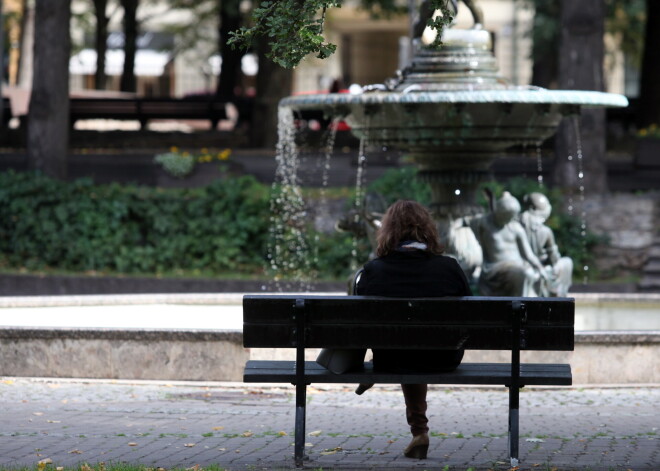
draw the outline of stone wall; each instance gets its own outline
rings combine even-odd
[[[609,243],[597,247],[595,251],[597,267],[601,273],[622,276],[632,273],[640,273],[648,257],[654,238],[658,233],[660,225],[657,208],[660,204],[660,193],[654,192],[649,192],[641,195],[624,193],[587,197],[585,203],[585,208],[588,229],[599,235],[606,235],[609,239]]]
[[[196,331],[178,331],[87,329],[8,328],[0,330],[0,376],[101,378],[106,379],[143,379],[166,380],[221,381],[241,381],[244,363],[249,359],[248,351],[242,347],[242,332]]]
[[[43,329],[0,329],[0,376],[23,377],[63,377],[121,379],[217,381],[242,381],[243,366],[247,360],[295,360],[295,349],[246,349],[242,347],[242,332],[230,332],[115,330]],[[577,332],[574,352],[523,351],[520,360],[529,363],[569,363],[572,368],[574,384],[623,384],[660,383],[660,364],[656,360],[660,354],[660,332]],[[511,362],[511,352],[471,350],[466,352],[464,362]],[[306,349],[306,360],[314,361],[319,349]]]

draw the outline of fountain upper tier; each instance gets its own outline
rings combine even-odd
[[[281,101],[281,105],[297,110],[322,109],[328,116],[342,116],[351,127],[354,134],[372,141],[414,152],[421,149],[450,149],[497,153],[514,145],[539,143],[554,134],[563,116],[579,113],[581,107],[624,107],[629,104],[625,96],[592,91],[562,91],[512,85],[498,75],[489,33],[479,27],[467,30],[447,29],[443,34],[443,47],[439,50],[429,49],[416,40],[416,52],[411,65],[386,85],[367,86],[361,94],[336,94],[308,95],[289,97]]]
[[[356,95],[342,94],[310,95],[289,97],[282,100],[281,105],[297,110],[322,109],[330,116],[343,116],[357,137],[367,137],[369,141],[410,149],[429,146],[437,148],[469,148],[474,151],[501,151],[516,144],[537,144],[555,133],[562,116],[578,113],[580,108],[599,107],[626,107],[628,102],[625,96],[591,91],[562,91],[516,87],[492,90],[475,87],[471,90],[429,91],[413,91],[407,92],[385,91],[368,92]]]

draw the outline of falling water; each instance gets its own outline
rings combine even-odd
[[[270,267],[273,272],[277,291],[291,290],[294,286],[303,291],[308,290],[310,282],[311,264],[309,254],[309,243],[307,239],[305,227],[307,214],[298,179],[299,160],[298,156],[299,152],[295,142],[296,132],[293,119],[293,114],[290,108],[281,106],[278,110],[278,139],[276,160],[277,168],[273,185],[271,201],[271,218],[268,256]]]
[[[580,232],[582,243],[583,254],[587,254],[587,228],[585,202],[585,190],[584,181],[585,175],[583,163],[582,143],[581,138],[580,121],[580,117],[577,115],[573,117],[573,125],[576,138],[577,175],[579,188],[580,214]],[[587,284],[589,267],[586,261],[582,268],[583,270],[583,284]]]
[[[329,173],[331,166],[331,158],[334,152],[336,138],[338,126],[341,119],[340,117],[335,117],[330,124],[326,138],[322,157],[319,162],[321,173],[321,181],[320,200],[316,217],[317,219],[328,220],[331,218],[328,208],[327,194],[326,191],[329,181]],[[320,242],[319,236],[319,232],[315,230],[314,245],[314,264],[318,265],[318,250]]]
[[[536,152],[537,174],[537,180],[540,189],[543,189],[544,185],[543,172],[542,155],[541,142],[536,142]]]
[[[366,134],[360,138],[357,164],[357,168],[355,188],[355,213],[362,217],[365,211],[364,204],[364,192],[366,172],[367,162],[366,149],[368,142],[368,134]],[[353,245],[351,253],[351,270],[354,271],[358,268],[358,237],[356,233],[353,238]],[[365,129],[369,130],[369,119],[367,118]]]

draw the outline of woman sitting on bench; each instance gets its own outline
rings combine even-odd
[[[395,297],[423,297],[468,296],[472,295],[466,276],[455,259],[441,254],[443,250],[433,218],[425,207],[415,201],[399,200],[389,207],[384,216],[377,234],[376,258],[366,264],[356,286],[356,294]],[[375,349],[373,358],[375,370],[394,372],[440,372],[453,371],[460,363],[463,357],[464,350],[383,350]],[[429,444],[426,394],[428,388],[426,384],[401,384],[406,406],[406,416],[413,438],[403,454],[408,458],[426,459]],[[361,384],[355,392],[361,394],[373,385]]]

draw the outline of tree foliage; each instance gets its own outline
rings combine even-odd
[[[255,42],[258,37],[267,37],[270,49],[267,56],[282,67],[292,68],[298,65],[303,58],[312,53],[323,60],[335,52],[336,45],[328,42],[324,36],[324,26],[327,12],[330,8],[342,6],[342,0],[263,0],[253,11],[252,19],[253,25],[241,28],[233,33],[229,41],[232,46],[246,48]],[[453,14],[449,0],[428,0],[433,10],[439,10],[442,14],[427,20],[427,26],[437,30],[439,34],[432,46],[439,47],[442,29],[453,20]],[[390,12],[401,11],[395,0],[363,0],[363,6],[373,12]]]

